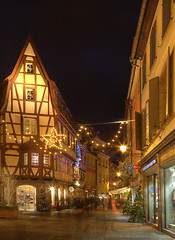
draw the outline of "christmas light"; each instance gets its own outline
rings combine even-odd
[[[62,140],[65,139],[65,135],[63,134],[58,134],[56,129],[54,127],[51,131],[51,134],[47,134],[42,136],[45,142],[46,146],[47,147],[52,148],[50,147],[54,147],[58,149],[62,149],[63,145],[62,147]]]

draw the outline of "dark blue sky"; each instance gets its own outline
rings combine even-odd
[[[1,35],[0,40],[0,82],[11,73],[26,39],[28,35],[32,36],[42,61],[50,78],[55,81],[70,111],[74,117],[80,121],[89,123],[115,121],[124,118],[125,106],[125,101],[127,93],[131,67],[129,60],[133,38],[135,34],[142,0],[129,0],[121,1],[113,0],[109,1],[73,0],[68,1],[64,0],[60,1],[5,1],[1,4],[0,13],[0,31]],[[117,125],[98,127],[103,137],[112,138],[118,127]]]

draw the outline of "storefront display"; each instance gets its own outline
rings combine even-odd
[[[31,211],[35,210],[36,200],[36,191],[35,187],[27,185],[22,185],[17,188],[17,204],[19,208],[19,210],[26,210],[28,211],[33,210]]]
[[[154,224],[157,224],[158,222],[158,199],[157,182],[157,175],[155,174],[148,177],[148,221]]]
[[[175,165],[165,169],[165,228],[170,230],[174,232],[175,232]]]

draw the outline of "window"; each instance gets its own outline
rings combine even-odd
[[[26,63],[26,72],[29,73],[34,73],[34,67],[33,63]]]
[[[164,180],[165,188],[164,186],[165,196],[165,203],[164,201],[165,207],[165,218],[164,220],[165,228],[171,230],[169,231],[175,232],[175,227],[174,229],[175,223],[175,207],[174,209],[175,201],[175,165],[172,166],[165,169],[165,177],[166,178],[161,180]],[[163,174],[162,177],[163,178]]]
[[[58,201],[61,201],[61,190],[62,189],[58,188]]]
[[[34,89],[26,89],[26,100],[34,100]]]
[[[152,28],[150,40],[150,70],[156,57],[156,22],[155,22]]]
[[[48,154],[44,154],[43,161],[45,167],[49,167],[50,165],[50,155]]]
[[[170,21],[171,17],[171,0],[163,0],[163,10],[162,19],[163,17],[162,22],[162,37],[163,37],[166,31]]]
[[[56,168],[56,170],[61,170],[61,157],[57,154],[55,154]]]
[[[32,118],[24,118],[23,121],[23,133],[27,135],[37,135],[37,120]]]
[[[28,165],[28,153],[24,153],[24,165]]]
[[[31,156],[31,164],[35,166],[38,166],[39,164],[39,153],[32,153]]]

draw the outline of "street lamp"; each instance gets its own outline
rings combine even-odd
[[[120,147],[120,151],[123,153],[125,153],[127,148],[126,145],[121,145]]]
[[[121,173],[119,172],[118,171],[116,175],[119,177],[121,176]]]

